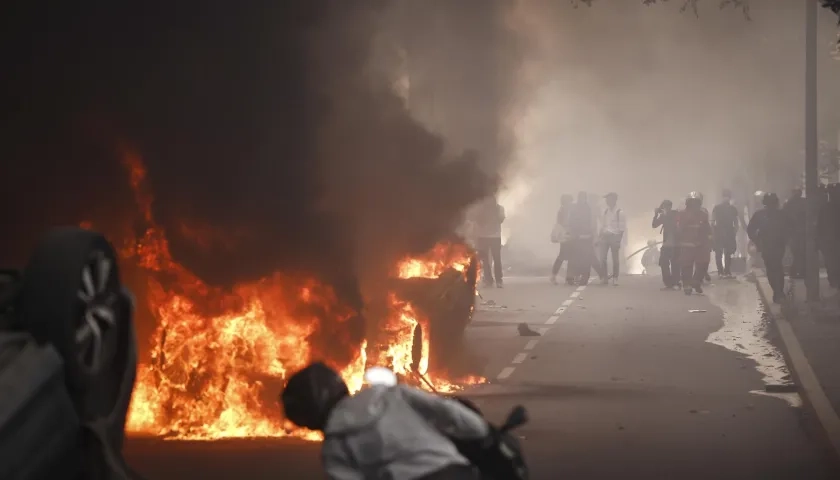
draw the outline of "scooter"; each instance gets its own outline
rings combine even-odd
[[[488,421],[491,432],[491,442],[486,439],[476,440],[465,440],[449,438],[463,456],[479,471],[482,480],[529,480],[529,471],[523,453],[522,445],[512,432],[528,422],[528,416],[525,407],[517,405],[509,413],[504,423],[499,428]],[[391,387],[398,385],[398,378],[390,369],[382,367],[372,367],[365,372],[364,379],[368,385],[377,385]],[[464,397],[452,395],[447,397],[459,402],[484,417],[483,413],[476,404]],[[423,376],[418,374],[419,378],[423,380],[435,393],[439,394]]]

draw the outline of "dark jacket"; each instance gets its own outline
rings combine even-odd
[[[678,213],[674,210],[667,211],[659,210],[655,215],[652,222],[652,228],[661,227],[661,232],[663,236],[663,247],[675,247],[677,244],[677,219]]]
[[[784,254],[786,244],[791,230],[789,217],[783,211],[773,208],[765,208],[756,212],[752,217],[747,227],[747,232],[750,239],[763,254],[766,253]]]
[[[792,233],[797,235],[804,236],[806,228],[806,216],[807,204],[805,198],[799,197],[794,197],[786,201],[781,211],[786,215],[789,223],[788,227],[793,229]]]
[[[570,212],[568,224],[568,235],[573,238],[590,237],[594,234],[595,229],[594,220],[591,207],[588,203],[575,203]]]

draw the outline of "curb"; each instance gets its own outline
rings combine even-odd
[[[809,363],[791,325],[785,316],[780,305],[767,300],[773,296],[768,294],[771,290],[767,279],[754,275],[756,285],[759,294],[768,314],[773,320],[782,339],[787,355],[789,366],[799,382],[800,387],[799,394],[806,397],[826,435],[836,455],[840,458],[840,417],[834,410],[828,398],[823,390],[813,369]]]

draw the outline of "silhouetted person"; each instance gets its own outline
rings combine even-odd
[[[626,230],[626,219],[623,212],[617,205],[618,194],[611,192],[605,196],[607,207],[602,214],[600,223],[601,229],[598,240],[600,248],[601,271],[607,272],[607,263],[608,253],[612,253],[612,268],[613,274],[609,277],[603,277],[602,282],[606,284],[609,278],[613,278],[613,284],[617,285],[621,262],[620,257],[620,251],[622,243]]]
[[[501,227],[505,217],[505,210],[494,197],[488,197],[480,207],[477,213],[476,226],[478,231],[477,246],[479,258],[481,262],[484,285],[489,286],[495,285],[500,289],[503,285],[503,273],[501,255]]]
[[[779,199],[775,193],[766,193],[763,199],[764,208],[756,212],[751,218],[747,228],[747,233],[761,255],[769,282],[773,292],[773,301],[780,304],[784,299],[784,272],[782,264],[786,246],[791,232],[789,216],[782,212],[779,208]]]
[[[655,211],[652,223],[652,228],[661,227],[662,239],[662,245],[660,250],[659,263],[661,269],[662,279],[666,289],[672,289],[678,285],[680,281],[680,270],[677,261],[678,248],[677,241],[677,220],[678,214],[672,207],[672,202],[665,199]]]
[[[551,283],[556,284],[556,277],[564,262],[567,262],[566,281],[567,284],[573,284],[574,280],[569,267],[571,251],[572,247],[570,243],[568,232],[569,219],[574,202],[573,196],[564,193],[561,198],[561,207],[557,213],[555,227],[555,233],[560,236],[553,240],[560,244],[560,249],[552,267],[552,273],[550,279]]]
[[[693,289],[698,293],[703,293],[702,284],[708,268],[710,253],[711,228],[707,211],[702,208],[702,196],[697,192],[692,192],[685,201],[685,207],[679,214],[677,224],[677,234],[679,241],[679,261],[684,291],[686,295],[690,295]]]
[[[838,251],[840,240],[840,185],[835,183],[822,190],[823,198],[821,204],[817,226],[817,235],[818,245],[823,257],[829,284],[832,288],[840,288],[840,251]]]
[[[699,256],[705,259],[700,265],[703,272],[703,281],[710,283],[711,279],[709,272],[709,267],[713,244],[712,233],[710,228],[708,234],[710,235],[705,243],[705,251],[706,249],[705,257]],[[710,218],[709,212],[703,205],[704,197],[702,192],[696,192],[699,198],[700,207],[708,221]]]
[[[793,259],[792,265],[790,271],[790,277],[799,279],[804,278],[806,265],[806,218],[807,202],[802,196],[802,189],[792,189],[791,196],[785,203],[782,210],[789,220],[789,226],[791,229],[789,237],[789,245]]]
[[[731,278],[731,260],[736,248],[736,236],[739,224],[737,209],[731,203],[731,191],[725,189],[722,195],[723,199],[722,202],[715,206],[712,213],[712,222],[715,257],[718,273],[721,278]]]
[[[596,256],[593,242],[596,229],[596,220],[592,213],[592,209],[589,204],[586,192],[579,192],[577,201],[571,209],[568,232],[571,249],[571,256],[568,269],[571,269],[574,282],[580,285],[584,285],[588,283],[592,268],[595,268],[601,279],[605,278],[605,273],[602,272]]]

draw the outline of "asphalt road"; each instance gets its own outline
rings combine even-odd
[[[492,381],[469,393],[490,418],[501,420],[508,409],[520,402],[528,408],[532,421],[520,430],[534,480],[575,479],[837,479],[840,473],[817,424],[796,394],[764,395],[765,384],[783,384],[790,380],[781,356],[767,340],[754,285],[741,281],[724,281],[709,287],[705,296],[660,291],[656,278],[626,277],[619,287],[592,285],[582,288],[549,285],[545,279],[507,279],[505,289],[485,291],[468,336],[472,352],[487,355],[485,375]],[[146,478],[261,479],[321,479],[317,444],[293,441],[248,441],[193,443],[131,439],[125,448],[129,463]],[[522,338],[516,328],[522,321],[543,335]]]

